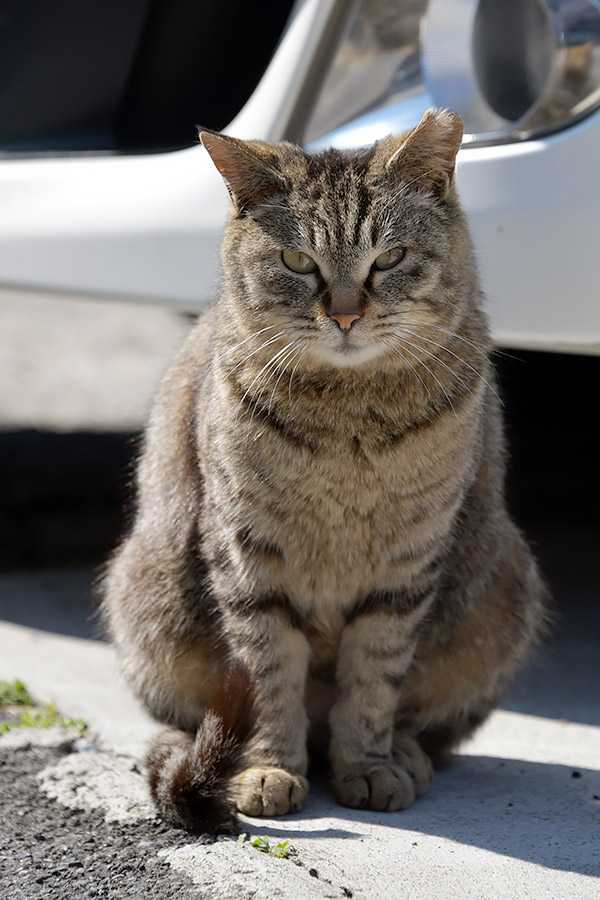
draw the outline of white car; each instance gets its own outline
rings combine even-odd
[[[207,154],[194,138],[193,120],[239,137],[297,141],[309,149],[366,145],[384,134],[409,130],[429,106],[453,108],[463,116],[466,134],[458,165],[458,187],[471,224],[496,342],[501,346],[589,353],[600,352],[600,315],[598,265],[600,222],[600,2],[594,0],[299,0],[290,7],[286,2],[210,4],[141,0],[121,5],[92,0],[83,7],[68,0],[51,4],[13,4],[3,18],[0,47],[4,75],[0,89],[0,286],[147,300],[197,310],[215,294],[218,278],[218,244],[228,208],[227,193]]]

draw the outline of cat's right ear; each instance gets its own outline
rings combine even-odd
[[[222,134],[201,130],[199,134],[201,141],[224,180],[236,210],[241,213],[265,200],[272,194],[283,191],[286,185],[284,178],[270,163],[275,162],[272,152],[269,162],[260,156],[268,154],[269,146],[258,141],[245,141]]]
[[[456,156],[461,144],[463,133],[463,122],[458,115],[448,110],[429,109],[425,113],[417,127],[407,134],[398,138],[385,138],[375,143],[379,159],[384,161],[383,168],[387,176],[400,183],[405,183],[417,190],[422,189],[442,200],[447,196],[452,184],[454,173]]]

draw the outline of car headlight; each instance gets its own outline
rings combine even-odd
[[[415,126],[427,107],[448,107],[459,113],[465,121],[465,144],[516,141],[562,129],[600,107],[600,0],[393,0],[361,0],[352,16],[324,81],[303,140],[313,148],[323,145],[358,146],[391,132],[398,133]]]

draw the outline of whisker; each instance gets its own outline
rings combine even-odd
[[[467,344],[483,356],[487,357],[488,353],[487,348],[468,339],[456,332],[434,323],[417,320],[409,320],[411,321],[401,323],[411,326],[419,326],[436,328],[438,330]]]
[[[493,345],[489,348],[484,347],[466,338],[453,331],[447,329],[435,323],[414,320],[405,323],[409,325],[417,325],[435,328],[468,344],[483,355],[487,356],[491,353],[506,357],[512,359],[518,360],[519,358]]]
[[[275,373],[282,367],[282,372],[279,379],[285,371],[285,366],[288,360],[293,357],[296,350],[295,342],[290,342],[284,349],[283,355],[277,354],[271,360],[252,403],[252,411],[249,422],[244,443],[244,452],[246,451],[252,427],[253,420],[264,392],[270,380],[271,376]],[[270,409],[273,396],[272,392],[267,411],[270,415]],[[277,356],[281,357],[278,361]]]
[[[290,212],[289,206],[284,206],[286,205],[272,203],[267,201],[262,203],[261,206],[262,209],[281,209]]]
[[[427,386],[415,368],[398,350],[393,343],[383,338],[383,343],[390,348],[397,357],[407,364],[413,374],[414,374],[421,384],[427,397],[431,400],[432,399],[431,394]]]
[[[476,369],[460,356],[444,345],[411,331],[406,332],[414,337],[427,342],[447,352],[458,360],[469,369],[477,375],[492,392],[498,400],[503,403],[497,392],[481,372]],[[439,363],[443,365],[460,381],[463,386],[467,387],[464,382],[453,369],[445,364],[439,357],[432,354],[432,358],[436,359]]]
[[[422,351],[424,348],[418,346],[403,338],[396,336],[396,339],[401,347],[412,356],[421,364],[436,382],[446,398],[456,418],[458,418],[455,408],[449,395],[441,382],[421,358],[416,354],[411,352],[406,345]],[[428,358],[435,358],[434,354],[428,353]]]
[[[238,364],[225,375],[223,380],[225,380],[231,376],[238,368],[259,352],[278,340],[287,333],[283,330],[282,330],[253,351],[245,356]]]
[[[419,345],[411,342],[411,346],[423,351],[427,354],[427,358],[432,360],[441,365],[449,372],[468,393],[472,394],[473,392],[469,386],[458,374],[454,369],[447,364],[435,353]],[[415,335],[411,332],[405,332],[417,338],[421,335]]]
[[[254,378],[242,396],[235,411],[233,421],[235,422],[244,401],[254,385],[263,375],[289,347],[290,347],[292,342],[290,342],[281,349],[265,364]]]
[[[211,360],[211,366],[219,362],[245,343],[263,333],[267,330],[276,327],[273,323],[272,325],[268,325],[256,332],[254,332],[239,342],[219,356],[215,357]]]
[[[310,345],[310,341],[305,341],[298,360],[295,365],[291,372],[290,379],[288,387],[288,395],[290,403],[292,403],[291,388],[294,375],[297,369],[301,363],[304,356],[307,350]]]
[[[293,360],[299,351],[298,344],[292,347],[291,352],[278,362],[276,369],[281,368],[281,371],[273,387],[267,408],[267,415],[270,414],[272,404],[278,385],[286,370],[287,363]]]

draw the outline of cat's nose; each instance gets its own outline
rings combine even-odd
[[[325,310],[329,318],[336,322],[342,332],[348,333],[355,322],[362,317],[364,310],[360,295],[353,286],[345,286],[339,285],[332,290],[329,302],[325,304]]]
[[[330,314],[330,318],[336,321],[342,331],[347,332],[349,331],[352,325],[357,319],[361,318],[361,313],[350,313]]]

